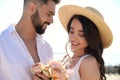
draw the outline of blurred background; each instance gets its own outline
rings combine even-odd
[[[54,58],[61,60],[64,55],[66,54],[65,47],[66,44],[68,40],[68,37],[66,32],[59,21],[58,16],[58,9],[62,6],[66,4],[72,4],[82,6],[90,6],[95,8],[101,12],[103,14],[105,22],[107,23],[112,31],[113,35],[113,41],[112,45],[108,48],[104,50],[103,57],[105,61],[106,70],[106,74],[108,79],[106,80],[119,80],[120,78],[120,44],[120,32],[118,28],[120,27],[120,8],[120,0],[61,0],[61,2],[60,4],[56,6],[56,13],[54,17],[54,23],[49,26],[46,31],[44,35],[43,34],[43,38],[49,42],[53,49],[54,53]],[[18,24],[16,23],[20,20],[23,10],[23,0],[0,0],[0,32],[1,32],[5,29],[11,24]]]

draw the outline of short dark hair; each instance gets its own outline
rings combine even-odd
[[[31,1],[32,2],[40,2],[44,4],[46,4],[49,0],[24,0],[24,7],[26,3]],[[57,4],[59,4],[61,0],[50,0],[52,1],[56,3]]]
[[[52,1],[56,3],[56,4],[60,3],[60,0],[51,0]],[[42,2],[47,3],[49,0],[39,0]]]

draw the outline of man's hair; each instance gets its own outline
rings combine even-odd
[[[48,1],[51,1],[49,0],[24,0],[24,6],[25,6],[27,2],[34,2],[35,3],[39,2],[43,4],[47,4]],[[51,0],[52,1],[56,3],[57,4],[59,4],[61,0]]]

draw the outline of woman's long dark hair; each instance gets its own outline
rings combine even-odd
[[[68,23],[67,28],[68,34],[70,30],[70,27],[72,20],[76,18],[77,19],[80,21],[83,27],[83,30],[85,38],[88,44],[88,46],[85,50],[85,54],[86,53],[94,57],[95,57],[95,58],[100,65],[100,72],[101,76],[100,74],[100,80],[106,80],[105,71],[104,61],[102,57],[103,49],[103,47],[99,31],[95,24],[89,19],[81,15],[74,15],[70,20]]]

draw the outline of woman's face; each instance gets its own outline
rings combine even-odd
[[[83,27],[81,23],[78,19],[74,18],[72,21],[70,28],[69,36],[69,40],[71,44],[71,48],[74,53],[84,53],[85,49],[88,45],[88,44],[84,36]]]

